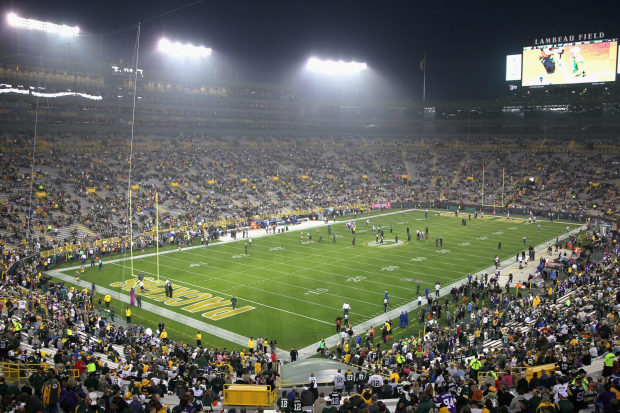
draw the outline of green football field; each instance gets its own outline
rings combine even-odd
[[[346,229],[344,221],[330,224],[332,235],[328,235],[327,225],[305,229],[303,241],[293,225],[290,232],[254,238],[245,253],[246,240],[216,243],[203,247],[164,251],[159,257],[159,283],[157,283],[157,256],[149,254],[134,257],[132,278],[129,260],[105,263],[102,271],[88,266],[81,279],[126,295],[137,280],[134,274],[143,273],[146,279],[143,301],[208,324],[243,337],[264,337],[277,340],[280,349],[303,348],[335,333],[335,318],[342,315],[342,305],[347,300],[351,306],[351,322],[353,326],[382,314],[384,291],[389,290],[390,310],[417,299],[417,281],[421,281],[421,295],[427,286],[433,291],[436,279],[445,286],[492,265],[496,253],[503,260],[513,257],[524,248],[523,237],[527,237],[527,245],[536,246],[554,241],[558,235],[565,233],[568,224],[572,230],[576,224],[540,222],[541,229],[523,219],[490,218],[469,220],[466,227],[461,225],[461,218],[445,212],[442,216],[431,213],[425,220],[424,211],[411,211],[357,218],[356,246],[352,245],[352,233]],[[173,339],[192,341],[197,329],[189,322],[173,317],[164,318]],[[134,309],[133,321],[143,322],[153,327],[163,316],[152,311]],[[207,344],[241,348],[229,342],[226,335],[215,333],[208,335],[203,331],[203,339]],[[384,246],[377,245],[372,225],[383,227],[385,235]],[[430,241],[416,241],[416,230],[423,230],[428,225]],[[173,299],[165,296],[163,284],[167,278],[173,285]],[[443,237],[443,246],[436,247],[435,238]],[[234,296],[238,300],[234,311],[229,300]],[[63,269],[64,274],[73,276],[76,269]],[[119,305],[115,314],[121,316],[125,305]],[[407,242],[406,227],[412,232],[412,240]],[[497,248],[499,240],[503,244],[500,252]]]

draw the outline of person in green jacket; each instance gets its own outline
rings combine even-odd
[[[41,393],[43,385],[46,380],[43,367],[41,365],[37,371],[30,376],[28,380],[30,384],[34,390],[35,395],[40,398],[42,397],[42,393]]]
[[[421,393],[420,396],[420,403],[415,413],[430,413],[434,406],[432,401],[428,396],[426,393]]]
[[[568,395],[566,391],[562,390],[559,393],[560,400],[556,403],[556,407],[559,413],[572,413],[574,410],[574,406],[572,402],[568,399]]]

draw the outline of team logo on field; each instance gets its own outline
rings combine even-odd
[[[280,246],[275,247],[269,248],[269,251],[277,251],[284,250],[284,247]]]
[[[445,254],[450,252],[450,250],[448,249],[442,249],[440,250],[436,250],[437,253]]]
[[[381,268],[381,271],[392,271],[397,270],[401,267],[397,266],[387,266],[389,267],[385,267]]]
[[[174,298],[169,297],[165,288],[166,281],[162,280],[156,280],[152,277],[143,277],[144,289],[142,297],[165,305],[176,311],[180,310],[192,314],[200,314],[201,317],[215,321],[256,309],[252,306],[237,306],[233,308],[232,303],[227,297],[214,296],[213,294],[193,289],[172,282],[174,293]],[[124,281],[111,283],[110,286],[128,292],[135,287],[136,279],[132,278]]]
[[[472,245],[468,242],[465,242],[458,244],[459,246],[466,247]]]
[[[419,262],[423,261],[427,259],[426,257],[417,257],[410,259],[410,261],[415,262]]]

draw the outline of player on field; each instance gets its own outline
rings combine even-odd
[[[581,54],[580,47],[575,46],[570,50],[569,54],[572,66],[572,75],[575,77],[584,77],[585,79],[586,74],[584,66],[584,60]]]

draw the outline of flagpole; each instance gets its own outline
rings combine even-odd
[[[158,194],[157,191],[155,195],[156,211],[156,252],[157,274],[157,279],[159,282],[159,252],[158,254],[159,248],[159,223],[158,202]]]
[[[504,207],[504,191],[505,185],[505,168],[503,168],[502,173],[502,207]]]
[[[129,163],[128,183],[129,191],[129,209],[130,241],[130,262],[131,276],[134,277],[133,254],[133,236],[132,213],[132,180],[133,158],[133,143],[134,137],[135,115],[136,102],[138,62],[139,54],[139,45],[141,26],[138,22],[135,47],[135,62],[133,84],[133,104],[132,111],[131,134],[130,144]]]
[[[424,51],[423,64],[423,103],[425,103],[426,99],[426,68],[425,53]]]
[[[484,206],[484,189],[485,171],[485,167],[483,166],[482,183],[482,206]]]
[[[133,264],[133,235],[132,214],[132,191],[130,188],[129,195],[129,213],[130,235],[130,266],[131,270],[130,274],[133,278],[134,271]]]

